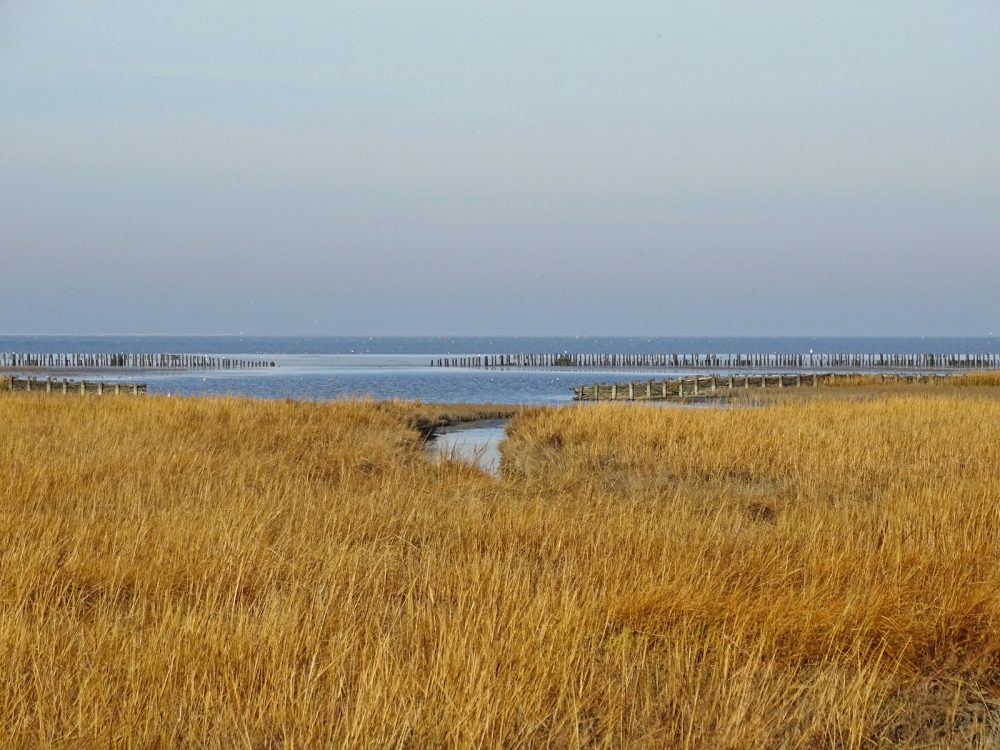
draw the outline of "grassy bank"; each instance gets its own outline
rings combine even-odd
[[[428,435],[438,428],[490,420],[507,420],[524,410],[522,406],[501,404],[456,404],[414,403],[408,405],[410,415],[409,424],[423,435]]]
[[[673,409],[612,405],[522,411],[512,422],[499,481],[468,466],[426,461],[415,425],[430,416],[410,404],[369,402],[305,403],[212,399],[62,399],[26,394],[0,394],[0,725],[10,746],[122,744],[173,746],[453,746],[860,747],[995,746],[1000,733],[1000,401],[987,394],[941,391],[936,394],[778,403],[755,409]]]
[[[810,402],[820,400],[834,401],[883,399],[901,397],[942,397],[947,398],[1000,399],[1000,372],[973,372],[952,374],[944,378],[933,378],[926,382],[902,382],[889,379],[884,382],[880,375],[855,375],[822,382],[815,388],[774,388],[753,390],[744,394],[738,393],[729,400],[737,405],[758,405],[785,402]]]

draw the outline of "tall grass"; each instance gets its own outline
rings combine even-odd
[[[0,729],[9,746],[137,745],[205,747],[428,746],[856,747],[995,746],[1000,737],[999,400],[914,396],[867,402],[787,403],[756,409],[664,409],[611,405],[525,411],[516,417],[503,447],[505,470],[499,481],[466,465],[426,461],[409,404],[365,402],[309,403],[151,398],[64,399],[8,393],[0,397]]]
[[[904,375],[899,379],[890,375],[884,378],[879,374],[862,374],[840,375],[831,380],[822,380],[818,387],[751,389],[745,392],[735,391],[729,402],[742,405],[757,405],[774,403],[779,401],[852,400],[869,400],[900,396],[930,396],[952,398],[994,399],[1000,397],[994,390],[1000,385],[1000,372],[986,372],[951,373],[945,377],[931,377],[921,382],[919,375],[909,375],[915,379],[907,382]]]

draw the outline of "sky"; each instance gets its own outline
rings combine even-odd
[[[0,334],[169,334],[986,335],[1000,331],[1000,6],[995,0],[689,1],[507,0],[503,3],[304,0],[0,0]]]

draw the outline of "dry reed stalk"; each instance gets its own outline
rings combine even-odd
[[[657,409],[613,405],[525,411],[516,418],[503,448],[506,474],[499,481],[461,463],[431,464],[423,455],[411,404],[370,402],[305,403],[215,399],[56,399],[24,394],[0,395],[0,723],[7,746],[507,746],[806,747],[991,746],[997,742],[1000,681],[1000,471],[1000,400],[941,396],[779,404],[758,409]]]

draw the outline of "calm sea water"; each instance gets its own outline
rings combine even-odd
[[[358,396],[414,399],[437,402],[554,403],[571,401],[571,386],[616,379],[649,378],[650,370],[623,371],[577,370],[526,370],[496,371],[430,368],[431,357],[450,355],[530,352],[619,353],[638,352],[661,353],[829,352],[884,353],[983,353],[1000,351],[1000,338],[816,338],[566,337],[561,338],[491,337],[255,337],[233,336],[189,337],[111,336],[0,336],[0,351],[33,352],[122,352],[197,353],[238,356],[263,356],[279,364],[268,370],[239,372],[142,372],[131,377],[148,384],[150,392],[207,395],[236,394],[267,398],[329,399]],[[129,376],[117,372],[108,378],[126,381]]]

